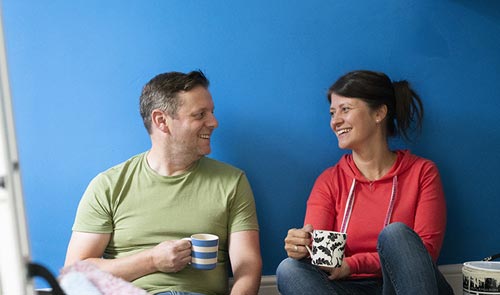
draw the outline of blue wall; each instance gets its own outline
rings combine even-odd
[[[284,258],[283,239],[288,228],[301,226],[307,197],[315,179],[321,171],[335,163],[343,153],[330,129],[325,91],[337,77],[349,70],[365,68],[386,71],[394,80],[406,78],[411,81],[424,100],[426,115],[423,133],[417,143],[409,146],[416,154],[433,159],[440,168],[448,202],[448,229],[440,261],[444,264],[476,260],[500,251],[498,170],[500,166],[500,2],[463,0],[447,1],[420,0],[410,1],[262,1],[95,1],[46,1],[4,0],[2,4],[10,75],[33,260],[46,264],[56,273],[62,265],[77,204],[90,179],[99,172],[149,148],[149,140],[138,113],[138,98],[142,85],[158,73],[171,70],[186,71],[201,68],[209,77],[220,126],[214,136],[212,156],[245,169],[254,189],[260,221],[265,274],[273,274],[278,263]]]

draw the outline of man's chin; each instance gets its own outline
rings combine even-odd
[[[211,153],[211,149],[204,149],[199,152],[200,157],[206,156],[210,154]]]

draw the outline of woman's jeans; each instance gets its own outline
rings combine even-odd
[[[383,229],[379,235],[377,247],[381,264],[383,279],[376,278],[353,280],[328,280],[328,274],[310,263],[310,259],[297,260],[288,258],[281,262],[276,272],[278,288],[282,295],[304,294],[355,295],[361,294],[406,295],[419,294],[431,295],[435,294],[444,295],[453,294],[453,290],[432,260],[420,237],[411,229],[402,223],[392,223]]]

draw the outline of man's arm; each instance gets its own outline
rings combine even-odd
[[[234,284],[231,291],[231,294],[246,295],[253,295],[257,294],[260,286],[262,263],[259,241],[259,233],[255,230],[248,231],[243,231],[232,233],[230,234],[229,243],[229,253],[234,279]]]
[[[115,259],[102,259],[104,251],[110,240],[111,234],[103,234],[79,232],[73,232],[68,246],[65,264],[67,266],[81,260],[85,260],[95,264],[101,269],[125,280],[131,281],[148,274],[159,271],[164,272],[176,272],[184,268],[191,260],[191,246],[189,242],[184,240],[168,241],[163,242],[154,247],[126,257]]]

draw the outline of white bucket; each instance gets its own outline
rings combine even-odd
[[[494,261],[476,261],[474,262],[465,262],[462,268],[463,278],[463,295],[500,295],[500,262]]]

